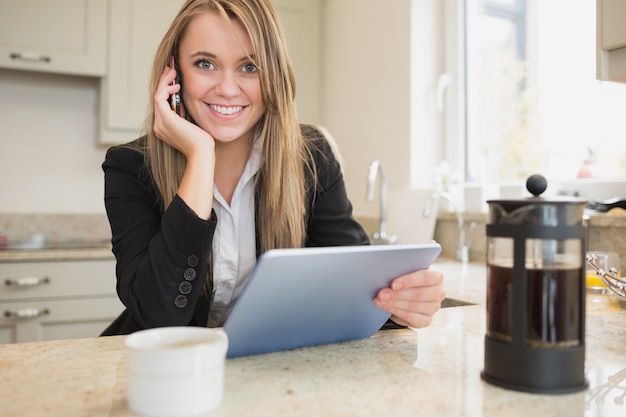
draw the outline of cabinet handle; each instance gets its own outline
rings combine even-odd
[[[49,309],[45,308],[38,309],[36,308],[25,308],[27,309],[16,310],[18,311],[5,310],[4,314],[5,318],[17,320],[35,318],[43,316],[50,314]]]
[[[51,283],[49,277],[19,277],[21,278],[13,279],[9,278],[5,280],[5,285],[8,287],[32,287]]]
[[[40,54],[28,52],[15,52],[10,54],[11,59],[17,60],[30,61],[36,61],[48,63],[51,61],[51,58],[48,56]]]

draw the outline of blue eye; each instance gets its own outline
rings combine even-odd
[[[246,63],[248,64],[243,65],[242,69],[245,73],[246,72],[252,73],[257,72],[257,66],[251,63]]]
[[[201,60],[196,63],[196,64],[199,68],[209,70],[209,69],[213,69],[215,66],[211,61],[207,60]]]

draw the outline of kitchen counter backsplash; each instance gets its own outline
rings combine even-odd
[[[587,250],[617,252],[620,257],[622,276],[626,270],[626,215],[620,214],[605,214],[599,213],[590,215],[585,221],[587,228]],[[489,220],[488,215],[483,213],[463,213],[465,231],[467,243],[469,247],[469,256],[471,261],[486,262],[486,225]],[[435,238],[442,246],[442,256],[454,260],[459,238],[458,221],[455,213],[451,212],[439,213],[435,230]]]
[[[44,249],[53,247],[70,248],[110,246],[111,233],[106,214],[0,214],[0,244],[6,249]]]

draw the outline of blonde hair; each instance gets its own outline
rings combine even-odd
[[[302,135],[296,111],[295,98],[295,78],[282,29],[270,0],[187,0],[175,18],[160,44],[155,56],[150,87],[151,97],[155,92],[160,78],[172,55],[177,56],[179,44],[190,21],[199,14],[209,12],[217,13],[230,25],[230,19],[235,19],[243,25],[252,43],[254,54],[254,64],[259,68],[260,86],[266,111],[259,121],[257,127],[261,148],[261,163],[256,177],[255,192],[258,205],[256,222],[259,235],[260,253],[274,248],[303,246],[306,238],[306,183],[307,170],[316,178],[310,152]],[[165,209],[176,195],[186,164],[185,157],[178,151],[161,141],[154,133],[154,106],[151,102],[145,129],[147,136],[146,158],[156,185],[162,196]]]

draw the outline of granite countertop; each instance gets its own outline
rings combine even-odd
[[[479,416],[616,416],[626,416],[626,314],[612,297],[588,295],[586,346],[587,350],[586,369],[589,385],[587,390],[572,394],[554,395],[530,394],[507,390],[485,383],[480,376],[483,364],[483,341],[485,329],[485,269],[483,265],[440,261],[435,265],[445,272],[447,296],[479,304],[441,309],[429,328],[417,330],[406,329],[381,331],[369,339],[226,360],[224,404],[208,416],[214,417],[247,416],[440,416],[444,417]],[[126,404],[126,379],[124,337],[108,337],[6,345],[0,345],[0,400],[3,416],[131,416]]]

